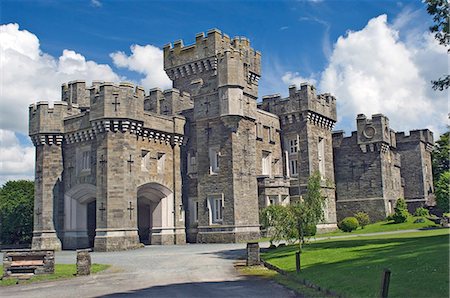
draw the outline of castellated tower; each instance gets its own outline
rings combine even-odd
[[[433,133],[427,129],[409,131],[409,136],[402,132],[396,133],[397,150],[401,156],[401,162],[402,166],[401,171],[402,181],[404,181],[404,197],[407,203],[409,210],[412,214],[417,207],[426,207],[435,205],[435,198],[432,173],[432,161],[431,154],[434,146]]]
[[[256,105],[258,82],[260,75],[260,53],[252,49],[248,40],[244,38],[231,38],[217,30],[209,30],[206,36],[202,33],[197,35],[195,44],[186,47],[181,40],[164,47],[164,69],[173,82],[173,87],[190,94],[194,104],[193,109],[183,112],[188,120],[189,140],[186,147],[186,194],[191,226],[187,234],[190,241],[205,242],[233,242],[257,239],[259,235],[258,201],[255,122],[257,115]]]
[[[333,138],[337,198],[336,198],[338,220],[342,220],[344,217],[351,216],[360,211],[368,213],[371,220],[382,220],[388,215],[392,213],[398,198],[403,197],[403,185],[400,173],[401,169],[401,161],[400,154],[396,151],[397,146],[395,133],[389,126],[389,119],[381,114],[373,115],[370,120],[363,114],[358,114],[357,119],[357,131],[352,133],[351,137],[345,137],[342,131],[334,132]]]
[[[271,113],[278,115],[280,120],[284,171],[290,182],[289,193],[291,202],[299,199],[306,194],[308,179],[311,174],[318,171],[322,178],[322,194],[326,196],[325,219],[317,228],[322,231],[336,229],[336,216],[334,175],[331,131],[336,121],[336,99],[328,93],[317,95],[314,85],[304,83],[298,88],[294,85],[289,87],[289,98],[281,98],[279,94],[264,96],[259,108]]]
[[[159,93],[157,99],[151,91],[147,96],[141,87],[126,83],[115,84],[106,82],[94,82],[88,89],[82,80],[62,85],[62,102],[56,102],[52,108],[45,101],[30,106],[29,133],[36,148],[35,215],[34,222],[33,249],[58,249],[62,247],[68,249],[91,247],[99,251],[121,250],[135,247],[139,242],[157,244],[174,244],[185,243],[184,212],[181,199],[181,147],[183,143],[185,118],[174,113],[178,109],[193,106],[190,97],[174,89]],[[161,103],[169,110],[164,112],[152,108]]]

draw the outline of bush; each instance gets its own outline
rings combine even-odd
[[[340,229],[344,232],[350,232],[354,230],[356,230],[359,225],[358,220],[354,217],[345,217],[338,225],[339,229]]]
[[[414,216],[421,217],[425,217],[430,216],[428,209],[422,207],[418,207],[415,211]]]
[[[405,201],[403,198],[399,198],[397,201],[396,207],[394,208],[395,212],[392,217],[395,223],[401,223],[406,222],[408,218],[410,215],[408,211],[407,210],[407,206]]]
[[[364,229],[364,227],[370,223],[370,218],[368,214],[364,212],[357,212],[354,216],[358,221],[358,222],[362,229]]]
[[[305,235],[303,236],[310,237],[315,236],[317,232],[317,228],[315,224],[310,224],[306,226],[304,230]]]
[[[413,222],[416,223],[424,223],[425,221],[426,220],[422,217],[421,217],[417,219]]]

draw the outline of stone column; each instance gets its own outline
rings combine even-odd
[[[247,266],[252,266],[261,264],[260,263],[260,250],[259,243],[257,242],[248,242],[247,245],[247,260],[246,262]]]
[[[54,205],[59,198],[60,190],[62,186],[62,181],[61,183],[63,168],[62,151],[61,144],[50,143],[44,140],[42,143],[36,144],[35,194],[34,201],[34,226],[32,244],[32,249],[40,249],[61,250],[61,242],[56,233],[54,222],[55,221],[54,214],[55,210]],[[47,139],[43,135],[42,140]]]
[[[78,276],[85,275],[90,275],[91,266],[91,262],[90,249],[84,249],[82,250],[77,250],[77,262],[76,260],[77,274]]]
[[[173,189],[174,211],[174,244],[186,244],[185,222],[184,209],[182,203],[182,188],[181,165],[181,148],[180,148],[182,140],[178,139],[178,140],[173,142],[172,146],[173,160]]]

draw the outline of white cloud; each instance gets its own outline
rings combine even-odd
[[[20,30],[18,24],[0,25],[0,50],[1,64],[0,87],[0,128],[27,134],[28,118],[28,105],[39,100],[46,100],[51,101],[60,100],[60,87],[62,83],[73,80],[82,79],[88,82],[94,80],[119,81],[120,77],[107,65],[98,64],[93,61],[86,61],[85,57],[71,50],[64,50],[60,58],[55,58],[41,51],[38,38],[33,34],[25,30]]]
[[[156,87],[165,88],[170,88],[173,84],[164,71],[163,66],[163,51],[155,46],[149,45],[142,46],[138,45],[133,45],[130,47],[132,55],[128,56],[125,53],[120,51],[110,54],[110,56],[113,60],[115,66],[137,72],[145,76],[139,83],[147,89]]]
[[[400,40],[399,33],[393,26],[388,24],[386,14],[370,20],[363,30],[352,32],[347,32],[346,36],[341,36],[336,43],[328,66],[322,74],[319,90],[329,92],[337,97],[338,111],[338,116],[340,120],[354,119],[357,113],[364,113],[369,116],[376,113],[382,113],[388,116],[392,127],[397,130],[407,130],[421,128],[429,128],[441,133],[445,128],[447,109],[447,100],[445,92],[436,92],[431,89],[430,81],[446,71],[448,57],[444,47],[438,45],[428,33],[417,35],[413,40],[409,34],[405,41]],[[403,27],[410,15],[404,14],[401,19],[395,22],[396,26]]]
[[[102,3],[98,0],[91,0],[91,6],[96,7],[102,7]]]
[[[35,155],[33,146],[22,146],[13,131],[0,129],[0,185],[3,185],[7,180],[24,179],[33,179],[34,175],[33,173],[34,169],[34,157]]]
[[[317,83],[316,78],[315,80],[312,76],[307,78],[302,76],[297,72],[286,72],[282,77],[282,81],[287,85],[295,85],[299,86],[301,84],[307,82],[314,85]]]

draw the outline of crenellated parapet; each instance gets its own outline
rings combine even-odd
[[[75,106],[69,107],[68,103],[63,101],[54,102],[52,107],[46,100],[29,105],[29,134],[35,146],[43,144],[56,145],[61,145],[62,140],[62,136],[64,133],[64,125],[63,121],[65,117],[80,113],[79,109]]]
[[[410,143],[424,143],[425,147],[428,152],[432,152],[434,147],[434,140],[433,133],[428,129],[422,129],[420,130],[413,130],[409,132],[409,135],[406,135],[405,132],[398,132],[395,135],[397,144]]]
[[[383,151],[387,151],[389,147],[396,148],[396,136],[394,130],[389,127],[389,118],[382,114],[376,114],[372,115],[372,118],[368,118],[363,114],[359,114],[356,119],[357,121],[357,134],[358,144],[362,147],[366,145],[373,144],[379,144],[379,146]]]
[[[306,83],[303,83],[299,89],[294,85],[289,86],[289,97],[283,98],[278,94],[264,96],[261,103],[257,107],[280,116],[280,119],[283,125],[305,120],[312,124],[328,130],[331,130],[337,120],[336,111],[336,101],[335,97],[328,93],[316,95],[316,90],[314,86]]]
[[[89,88],[90,96],[90,119],[91,121],[102,118],[125,118],[138,119],[142,116],[144,109],[144,102],[145,92],[143,87],[134,85],[125,81],[118,84],[107,82],[97,82]]]
[[[61,100],[68,103],[70,105],[76,105],[83,109],[89,108],[90,102],[89,95],[89,91],[86,86],[86,82],[81,80],[77,80],[75,81],[71,81],[67,83],[62,84],[61,89]]]
[[[227,35],[216,29],[210,29],[207,34],[201,33],[197,34],[195,44],[185,47],[182,40],[175,41],[172,47],[171,43],[164,46],[164,67],[169,77],[173,80],[183,77],[188,76],[207,71],[213,71],[217,70],[217,65],[220,54],[231,53],[239,55],[248,66],[248,76],[254,79],[260,76],[261,70],[261,54],[250,47],[250,42],[247,38],[241,37],[236,37],[232,39]]]
[[[144,104],[144,111],[146,111],[164,115],[178,114],[184,110],[192,109],[194,105],[193,101],[189,93],[185,92],[181,92],[177,89],[174,88],[163,91],[159,88],[155,88],[150,90],[149,95],[145,97]]]

